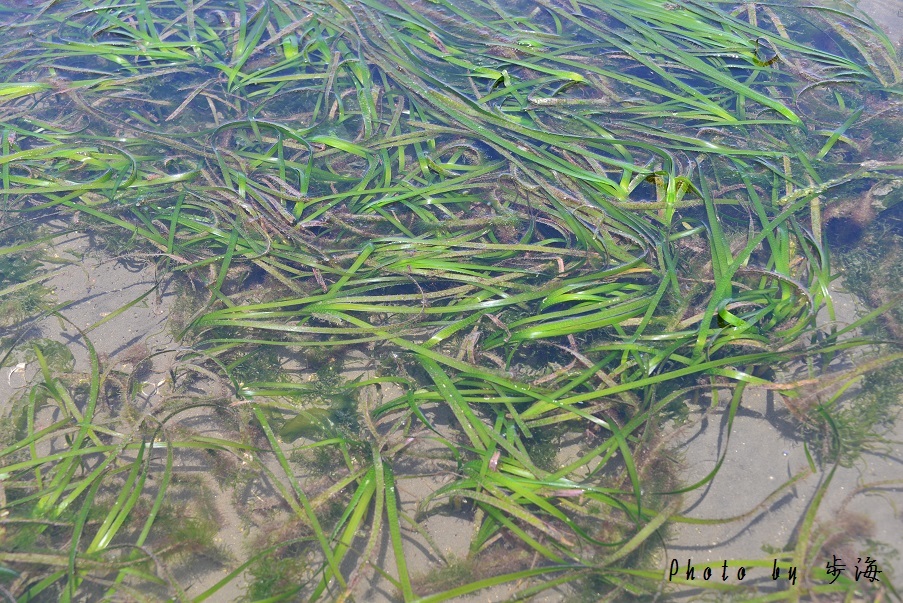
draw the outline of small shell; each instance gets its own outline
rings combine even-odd
[[[489,469],[492,471],[497,471],[497,467],[501,452],[498,449],[492,456],[489,462]]]
[[[8,376],[8,384],[11,386],[12,375],[19,372],[23,373],[23,381],[25,378],[26,362],[21,362],[16,364],[14,368],[10,369]]]

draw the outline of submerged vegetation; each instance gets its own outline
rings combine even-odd
[[[555,587],[609,599],[656,594],[663,574],[651,561],[669,521],[680,521],[680,485],[656,439],[664,420],[698,399],[725,400],[732,418],[747,387],[778,391],[801,420],[821,426],[831,462],[852,457],[831,415],[849,384],[900,357],[899,351],[844,374],[829,370],[832,360],[869,344],[856,330],[895,304],[894,291],[881,293],[876,312],[838,329],[829,291],[833,234],[841,220],[865,228],[897,203],[900,159],[901,66],[886,36],[844,2],[790,9],[777,4],[633,0],[552,2],[320,0],[48,0],[31,7],[0,7],[2,230],[0,303],[21,306],[28,316],[5,312],[4,366],[29,353],[41,370],[4,409],[0,478],[0,592],[14,600],[106,598],[203,600],[225,593],[244,574],[250,600],[349,600],[376,582],[404,601],[442,601],[495,586],[523,598]],[[90,328],[71,327],[90,354],[88,368],[49,362],[51,348],[29,329],[43,316],[66,320],[65,305],[44,295],[41,249],[76,229],[89,231],[109,254],[155,266],[161,286],[182,292],[164,403],[149,406],[140,380],[96,354]],[[214,546],[213,483],[181,475],[185,465],[201,466],[234,491],[233,504],[259,531],[245,557],[231,560]],[[809,510],[788,557],[812,572],[770,599],[862,591],[864,583],[825,580],[811,536],[815,510]],[[202,550],[231,571],[201,592],[192,589],[185,558]],[[470,537],[460,556],[443,550],[432,523],[439,517],[465,519]],[[196,512],[174,529],[175,501],[193,498]],[[411,567],[415,549],[441,563],[431,575]],[[136,371],[160,351],[141,349],[129,363]],[[877,395],[884,410],[896,405],[887,386]],[[781,369],[801,367],[809,374],[783,381]],[[852,442],[872,427],[848,422]]]

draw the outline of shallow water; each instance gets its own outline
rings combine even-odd
[[[699,575],[709,566],[738,601],[776,591],[792,597],[894,597],[888,586],[900,575],[900,461],[896,365],[879,362],[898,351],[900,317],[892,307],[868,323],[858,320],[899,294],[900,116],[899,16],[885,5],[861,3],[888,32],[885,38],[841,7],[798,13],[785,9],[648,3],[525,4],[504,11],[494,4],[187,3],[63,4],[3,7],[3,256],[0,302],[9,301],[3,335],[0,565],[11,570],[4,586],[15,598],[125,598],[399,600],[439,593],[434,600],[697,598],[718,594],[713,582],[678,585],[691,559]],[[852,560],[874,558],[881,580],[852,580]],[[850,568],[834,587],[823,569],[835,555]],[[796,582],[772,579],[774,561],[799,572]],[[722,562],[746,572],[748,580],[721,580]]]

